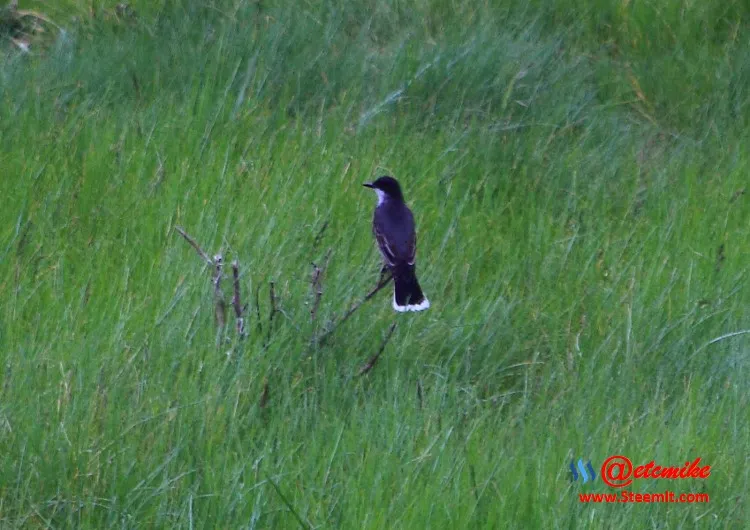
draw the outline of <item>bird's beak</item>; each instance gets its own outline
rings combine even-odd
[[[369,183],[363,183],[364,188],[365,187],[372,188],[374,187],[373,184],[368,182]]]

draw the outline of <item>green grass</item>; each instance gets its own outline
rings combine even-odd
[[[750,58],[748,11],[744,3],[665,2],[663,10],[642,2],[513,2],[476,6],[441,0],[407,3],[337,2],[130,2],[135,17],[115,17],[113,2],[23,2],[67,29],[28,55],[4,45],[0,68],[0,437],[0,527],[369,528],[747,528],[750,438],[749,335],[723,336],[750,328],[748,146]],[[369,224],[375,197],[360,184],[386,172],[400,179],[419,226],[419,276],[433,308],[422,314],[394,315],[387,290],[363,306],[320,346],[312,341],[376,284],[380,266]],[[570,481],[570,459],[590,459],[596,468],[613,453],[673,466],[700,456],[713,469],[707,481],[636,481],[633,492],[707,492],[709,504],[583,505],[578,492],[611,492],[598,478],[593,485]],[[174,229],[181,225],[209,251],[240,262],[242,295],[248,305],[248,338],[239,342],[231,326],[217,341],[210,271]],[[312,262],[321,264],[331,248],[317,321],[310,322]],[[358,376],[394,321],[397,327],[379,362],[367,375]],[[281,309],[270,322],[270,281]]]

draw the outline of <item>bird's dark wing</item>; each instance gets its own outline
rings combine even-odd
[[[392,207],[384,206],[376,209],[373,221],[373,231],[382,255],[386,263],[391,267],[405,264],[413,265],[415,261],[416,245],[416,237],[412,212],[405,205],[399,204]]]
[[[377,224],[373,224],[373,232],[375,236],[377,242],[382,255],[389,267],[394,267],[398,260],[397,255],[393,251],[390,246],[387,240],[383,234],[378,228]]]

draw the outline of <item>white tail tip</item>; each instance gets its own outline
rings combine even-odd
[[[430,307],[430,303],[426,296],[420,304],[406,305],[402,306],[397,304],[394,292],[393,302],[392,306],[395,311],[400,312],[417,312],[425,310]]]

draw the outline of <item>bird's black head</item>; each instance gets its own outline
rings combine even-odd
[[[382,176],[372,182],[363,184],[366,187],[382,191],[386,196],[403,201],[403,197],[400,185],[396,179],[390,176]]]

